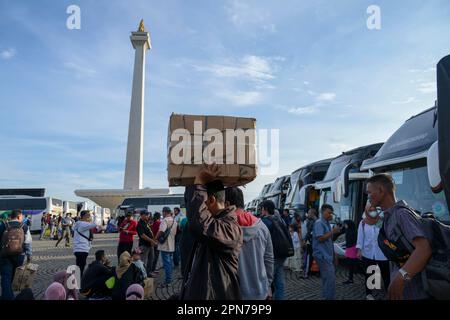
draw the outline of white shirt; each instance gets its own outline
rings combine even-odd
[[[363,221],[361,221],[358,228],[357,244],[356,247],[361,250],[362,256],[366,258],[381,261],[386,261],[387,259],[379,247],[378,242],[378,236],[380,229],[376,224],[372,225],[365,223],[363,229]]]
[[[170,228],[171,226],[171,230],[169,235],[167,239],[163,244],[159,243],[158,245],[158,249],[159,251],[170,252],[174,252],[175,250],[175,236],[177,232],[177,222],[171,217],[167,217],[162,220],[160,225],[159,230],[160,231],[164,233],[168,227]]]
[[[298,232],[294,231],[294,234],[293,232],[292,237],[294,249],[296,249],[300,248],[300,240]]]
[[[74,236],[73,239],[74,245],[73,252],[89,252],[91,247],[91,243],[86,238],[89,238],[89,230],[97,227],[96,219],[95,215],[93,221],[93,222],[90,223],[85,221],[77,221],[73,227],[74,232]],[[85,239],[82,235],[78,234],[80,233],[86,237]]]

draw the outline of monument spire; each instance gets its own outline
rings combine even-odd
[[[138,32],[146,32],[145,30],[144,19],[141,19],[138,29]]]
[[[130,38],[135,52],[131,102],[126,160],[126,164],[124,182],[124,190],[138,190],[143,188],[143,152],[144,120],[145,67],[146,51],[151,48],[150,38],[149,33],[145,31],[143,18],[139,25],[138,31],[132,33]]]

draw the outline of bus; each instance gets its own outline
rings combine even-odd
[[[180,208],[183,213],[186,213],[185,207],[184,194],[171,194],[167,195],[157,195],[146,197],[139,197],[125,198],[122,203],[122,204],[118,206],[117,211],[118,212],[117,217],[124,216],[127,211],[143,210],[147,210],[152,213],[157,212],[161,212],[163,207],[168,207],[172,209],[172,210],[176,207]],[[136,218],[138,217],[136,214]]]
[[[343,153],[332,161],[325,177],[324,180],[315,183],[315,188],[320,191],[319,207],[325,203],[333,206],[336,220],[338,222],[346,220],[352,220],[358,225],[365,207],[367,196],[365,192],[365,180],[369,177],[370,173],[366,170],[360,168],[364,160],[373,158],[378,151],[382,147],[383,143],[376,143],[351,150]]]
[[[30,232],[40,232],[41,228],[41,221],[43,213],[50,213],[53,215],[63,215],[63,201],[55,198],[49,197],[14,196],[0,196],[0,215],[3,218],[7,218],[11,211],[15,209],[22,209],[24,216],[31,216],[31,223]]]
[[[433,182],[433,177],[437,176],[440,183],[439,166],[436,160],[438,156],[438,148],[437,106],[425,110],[421,113],[410,118],[396,131],[392,135],[374,157],[363,162],[362,170],[370,170],[373,174],[384,173],[391,175],[395,182],[397,199],[406,201],[410,206],[421,213],[433,213],[436,218],[446,224],[450,224],[450,217],[448,204],[445,197],[443,185]],[[439,126],[443,125],[447,119],[443,119]]]
[[[76,215],[77,217],[78,209],[78,203],[73,201],[63,201],[63,211],[66,215],[66,213],[71,213],[71,217],[74,218]]]
[[[275,204],[275,208],[276,208],[281,211],[284,207],[286,199],[286,195],[289,187],[290,181],[290,175],[285,175],[287,176],[278,177],[267,192],[267,195],[265,195],[266,199],[271,201]]]
[[[291,173],[290,180],[290,184],[288,189],[284,208],[299,214],[304,218],[305,214],[311,208],[318,209],[319,192],[313,187],[315,182],[323,180],[331,163],[332,159],[325,159],[307,165],[300,168]]]
[[[111,217],[111,210],[108,208],[102,208],[101,213],[101,220],[102,224],[106,225]]]
[[[257,198],[252,201],[253,205],[253,206],[255,209],[255,215],[259,216],[260,214],[259,204],[266,199],[266,197],[268,190],[270,190],[271,187],[273,183],[269,183],[269,184],[264,185],[260,193]]]

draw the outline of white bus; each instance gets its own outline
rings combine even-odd
[[[22,209],[24,216],[31,216],[31,225],[30,232],[37,232],[41,230],[41,221],[43,213],[50,213],[53,215],[62,215],[63,211],[63,201],[55,198],[49,197],[14,196],[0,196],[0,216],[5,219],[13,209]]]
[[[63,212],[66,213],[71,213],[72,218],[76,216],[77,214],[78,207],[78,203],[73,201],[64,201],[63,204]]]
[[[180,208],[185,214],[185,207],[184,194],[171,194],[169,195],[158,195],[147,197],[125,198],[122,203],[118,208],[118,216],[124,216],[127,210],[147,210],[152,213],[161,212],[163,207],[168,207],[172,209],[172,210],[176,207]]]
[[[111,217],[111,212],[109,208],[102,208],[101,213],[101,220],[102,224],[107,225],[108,221]]]

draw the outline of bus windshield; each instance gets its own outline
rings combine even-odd
[[[334,180],[337,176],[338,177],[342,170],[346,165],[350,163],[351,159],[351,155],[343,155],[333,160],[330,165],[325,176],[324,181]]]
[[[145,208],[150,205],[162,205],[160,206],[175,204],[184,205],[184,197],[155,197],[153,198],[130,198],[124,199],[123,203],[121,204],[124,206],[130,206],[136,208]]]
[[[299,192],[298,191],[297,184],[303,170],[298,170],[291,175],[290,184],[290,188],[289,186],[288,193],[286,199],[286,203],[289,204],[293,202],[294,194]]]
[[[404,200],[408,205],[422,213],[433,212],[435,217],[442,222],[446,223],[450,223],[450,216],[449,211],[443,191],[436,194],[432,192],[429,185],[427,169],[424,165],[419,167],[404,168],[387,172],[389,174],[393,177],[396,185],[396,198],[399,200]]]

